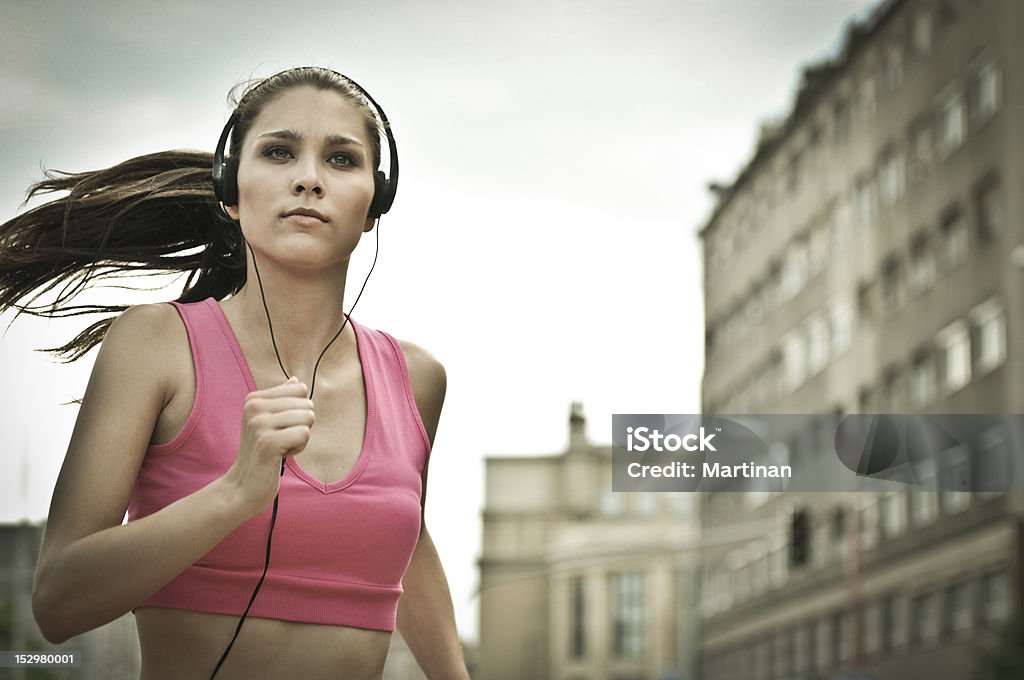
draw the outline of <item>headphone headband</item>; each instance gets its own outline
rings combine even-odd
[[[389,156],[389,172],[387,176],[378,167],[374,169],[374,194],[368,214],[371,219],[376,219],[390,210],[396,196],[399,173],[397,145],[385,112],[367,91],[350,78],[336,71],[324,69],[344,79],[364,96],[374,108],[387,140]],[[222,130],[213,156],[212,179],[215,196],[226,205],[237,205],[238,199],[237,179],[238,163],[236,158],[225,158],[228,139],[240,116],[237,106]],[[283,71],[266,79],[246,93],[246,97],[270,79],[288,71]]]

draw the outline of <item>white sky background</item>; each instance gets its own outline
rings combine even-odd
[[[381,256],[354,317],[424,346],[446,364],[450,386],[431,464],[427,521],[448,573],[461,634],[475,639],[484,455],[559,453],[567,443],[568,403],[583,400],[592,441],[608,443],[612,412],[697,412],[704,353],[699,230],[713,208],[706,182],[732,179],[753,153],[759,122],[789,110],[802,66],[837,49],[845,20],[876,4],[868,0],[671,0],[372,3],[307,2],[251,11],[249,2],[170,2],[34,3],[0,0],[0,216],[14,217],[28,185],[41,177],[40,166],[69,171],[95,170],[144,153],[175,148],[212,149],[229,112],[224,95],[239,80],[303,64],[326,65],[353,77],[371,92],[392,119],[401,159],[401,181],[394,209],[381,220]],[[0,421],[7,467],[0,481],[0,521],[44,518],[78,408],[61,404],[82,395],[95,352],[73,366],[57,365],[31,349],[63,343],[88,322],[50,322],[21,318],[0,339]],[[372,234],[358,249],[349,288],[357,291],[373,256]],[[138,302],[174,299],[181,286],[131,298]]]

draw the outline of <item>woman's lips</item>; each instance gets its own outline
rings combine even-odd
[[[303,214],[292,214],[290,215],[286,215],[286,219],[305,227],[317,227],[325,224],[326,222],[317,217]]]

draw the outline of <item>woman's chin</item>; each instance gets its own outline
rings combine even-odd
[[[267,259],[271,260],[279,266],[292,269],[311,271],[328,269],[342,265],[345,259],[341,253],[333,253],[325,248],[323,243],[297,245],[292,243],[287,247],[276,248],[270,251],[256,252],[257,266]]]

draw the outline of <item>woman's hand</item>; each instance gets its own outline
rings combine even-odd
[[[242,503],[252,515],[259,514],[271,504],[278,492],[284,457],[301,453],[307,444],[315,417],[313,403],[308,397],[308,387],[293,376],[288,381],[267,389],[249,393],[245,399],[240,444],[235,462],[225,475],[225,479],[231,482],[238,492]]]

